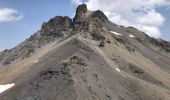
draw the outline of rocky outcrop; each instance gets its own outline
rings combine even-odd
[[[42,26],[41,30],[38,32],[36,36],[32,36],[35,37],[39,40],[39,44],[40,43],[43,45],[47,43],[51,42],[59,38],[65,38],[69,36],[71,32],[73,24],[72,26],[72,19],[67,16],[57,16],[51,19],[47,22],[45,22]]]
[[[41,29],[42,33],[48,32],[46,34],[50,32],[48,31],[52,32],[53,31],[65,31],[69,29],[70,28],[72,28],[72,19],[67,16],[56,16],[56,17],[51,19],[47,22],[46,22],[43,24]]]
[[[81,5],[80,5],[77,7],[76,14],[73,20],[74,23],[79,23],[85,21],[86,15],[85,14],[88,10],[87,9],[87,5],[83,4]]]
[[[87,5],[86,4],[81,4],[83,5],[79,5],[77,8],[75,17],[73,19],[74,29],[79,30],[83,30],[87,31],[87,30],[91,32],[94,30],[92,29],[97,30],[103,28],[103,24],[109,22],[108,18],[107,18],[103,12],[99,10],[95,11],[90,11],[87,9]]]
[[[162,50],[167,51],[165,52],[170,52],[170,42],[165,41],[161,39],[160,40],[149,37],[148,38],[150,43],[158,47]]]
[[[91,16],[93,18],[97,18],[104,22],[108,21],[108,19],[102,11],[98,10],[94,12],[93,13]]]

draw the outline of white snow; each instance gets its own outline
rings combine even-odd
[[[159,57],[154,57],[157,59],[159,59]]]
[[[122,34],[112,31],[109,31],[115,35],[122,36]]]
[[[120,72],[120,69],[118,68],[115,69],[119,72]]]
[[[35,63],[39,61],[37,60],[34,61]]]
[[[129,37],[134,38],[136,36],[130,35],[129,36]]]
[[[120,25],[116,26],[119,27],[120,27]]]
[[[0,85],[0,93],[1,93],[11,88],[15,85],[13,82],[12,84]]]

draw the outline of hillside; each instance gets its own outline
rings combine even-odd
[[[78,6],[75,17],[72,19],[66,16],[57,16],[51,19],[47,22],[43,23],[42,28],[28,39],[23,42],[11,50],[6,50],[0,53],[0,85],[11,84],[11,83],[16,84],[11,88],[1,93],[0,94],[0,100],[169,100],[170,96],[170,43],[160,39],[155,39],[147,35],[143,32],[132,27],[126,27],[118,25],[109,21],[102,11],[99,10],[95,11],[89,11],[84,3],[83,5]]]

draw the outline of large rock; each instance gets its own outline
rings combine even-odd
[[[85,13],[88,11],[87,6],[86,4],[81,4],[83,5],[80,5],[77,7],[76,14],[73,20],[74,23],[82,22],[85,21],[85,16],[86,18]]]
[[[56,17],[51,19],[47,22],[42,25],[42,29],[41,30],[46,32],[53,31],[62,31],[67,30],[67,29],[72,27],[72,19],[71,19],[67,16],[56,16]]]
[[[93,18],[97,18],[104,22],[108,21],[108,19],[104,13],[102,11],[98,10],[94,12],[93,13],[91,16]]]

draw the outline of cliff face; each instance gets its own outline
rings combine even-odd
[[[87,5],[83,4],[83,5],[78,6],[76,12],[76,14],[73,20],[74,23],[79,23],[85,21],[87,16],[86,17],[87,10],[88,12]]]
[[[6,84],[13,83],[16,85],[8,90],[0,94],[0,100],[169,100],[170,96],[170,78],[169,80],[170,72],[170,43],[163,40],[158,40],[150,37],[143,32],[132,27],[126,27],[117,25],[109,21],[102,11],[99,10],[95,11],[89,11],[84,3],[83,5],[78,6],[75,17],[72,19],[66,16],[57,16],[44,23],[39,31],[34,34],[28,39],[11,50],[6,50],[0,53],[0,84]]]

